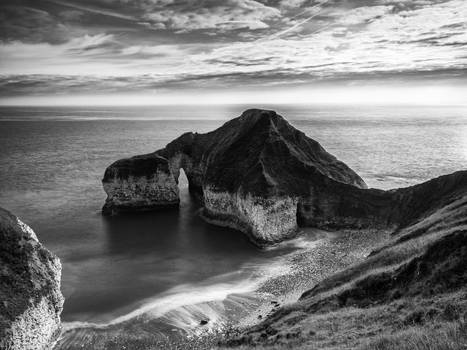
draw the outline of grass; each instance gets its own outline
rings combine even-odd
[[[467,350],[467,292],[462,291],[425,298],[420,297],[408,298],[402,298],[391,303],[365,308],[348,307],[329,312],[315,314],[311,313],[307,314],[297,310],[281,318],[279,322],[273,323],[261,340],[262,333],[238,346],[233,346],[234,350],[259,349],[281,350],[285,349],[310,350],[357,350],[447,350],[458,349]],[[298,322],[288,322],[298,315],[306,316],[296,318]],[[232,349],[228,345],[221,349]],[[289,333],[296,336],[288,337]]]
[[[387,334],[380,336],[373,340],[368,344],[361,347],[361,350],[447,350],[467,350],[467,325],[465,321],[442,323],[435,323],[423,326],[411,327],[408,329],[392,334]]]
[[[457,322],[433,323],[429,325],[412,327],[392,334],[384,334],[367,341],[367,343],[357,348],[359,350],[467,350],[467,325],[465,321],[459,321]],[[314,345],[309,343],[305,344],[290,343],[288,344],[281,344],[265,346],[255,346],[254,349],[258,350],[265,349],[269,350],[304,349],[310,350],[317,349],[356,349],[352,346],[348,347],[344,344],[339,344],[336,348],[335,346],[323,347]],[[252,348],[249,346],[242,346],[234,349],[237,350],[245,350]]]

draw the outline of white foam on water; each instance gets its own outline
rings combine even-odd
[[[199,286],[187,284],[178,286],[169,290],[162,296],[144,301],[142,305],[130,312],[121,316],[115,318],[109,322],[105,323],[77,322],[66,322],[62,324],[65,331],[77,328],[94,328],[99,329],[133,320],[139,318],[146,320],[162,319],[165,323],[173,325],[175,327],[189,331],[200,325],[200,320],[209,320],[210,326],[224,324],[225,318],[221,315],[226,313],[224,302],[231,294],[247,294],[252,292],[256,289],[258,285],[257,281],[251,280],[247,280],[236,283],[221,283],[203,286]]]
[[[297,238],[281,242],[277,244],[263,248],[267,251],[272,251],[286,248],[299,249],[309,249],[315,246],[320,243],[323,238],[327,238],[330,234],[325,231],[314,229],[306,228],[301,230]],[[315,237],[309,237],[313,235]]]
[[[192,333],[199,330],[201,320],[209,321],[204,329],[213,329],[226,323],[231,317],[231,310],[244,310],[253,304],[258,297],[254,293],[264,282],[273,277],[290,273],[290,267],[285,255],[274,258],[270,261],[262,259],[246,264],[238,271],[216,276],[200,284],[185,284],[172,288],[160,296],[143,301],[141,305],[130,312],[117,317],[106,323],[70,322],[63,323],[64,331],[76,328],[103,328],[136,319],[149,320],[161,319],[166,323]],[[295,244],[301,244],[299,239]]]
[[[174,327],[195,335],[220,328],[235,318],[235,313],[244,313],[256,306],[261,296],[255,292],[263,284],[271,278],[286,275],[291,272],[290,257],[298,251],[311,249],[327,238],[328,234],[323,231],[305,230],[302,235],[295,239],[280,243],[268,250],[275,250],[292,248],[291,252],[270,258],[259,258],[253,261],[246,263],[237,271],[216,276],[197,284],[185,284],[177,286],[156,297],[147,299],[132,311],[117,317],[106,323],[68,322],[64,324],[64,329],[68,330],[76,328],[93,328],[100,329],[137,319],[143,321],[159,320]],[[208,321],[204,326],[199,323],[203,320]]]
[[[192,335],[198,335],[215,330],[221,329],[231,322],[234,322],[258,304],[258,298],[252,293],[244,294],[230,294],[224,299],[180,307],[166,313],[159,319],[165,323],[171,325],[179,329],[182,329]],[[201,324],[201,321],[205,321],[207,324]]]
[[[125,315],[118,317],[108,324],[114,324],[121,323],[140,316],[145,315],[145,317],[154,319],[162,316],[169,312],[179,308],[213,301],[221,301],[226,299],[229,294],[236,293],[240,294],[252,292],[258,284],[254,281],[247,280],[236,283],[222,283],[200,287],[193,285],[182,285],[174,288],[168,291],[165,296],[147,302],[140,307]]]

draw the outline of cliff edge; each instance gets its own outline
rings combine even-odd
[[[398,199],[400,208],[394,218],[400,221],[389,242],[375,250],[362,261],[326,278],[302,295],[298,301],[282,307],[259,324],[243,331],[241,335],[227,341],[223,346],[243,349],[253,347],[277,349],[412,349],[418,346],[433,349],[462,349],[467,339],[467,171],[460,171],[455,173],[439,177],[416,186],[390,191]]]
[[[60,331],[60,314],[62,310],[64,300],[60,290],[61,266],[59,259],[40,244],[33,230],[19,219],[4,209],[0,208],[0,325],[0,348],[11,350],[36,350],[49,349],[58,338]]]

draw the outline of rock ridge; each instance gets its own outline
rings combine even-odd
[[[386,337],[407,328],[415,327],[417,333],[431,323],[440,328],[448,322],[465,322],[467,306],[464,299],[467,291],[467,171],[460,171],[436,178],[415,186],[390,191],[386,194],[393,196],[395,208],[388,212],[388,219],[398,224],[388,241],[378,246],[365,258],[323,279],[304,292],[297,301],[277,309],[259,323],[241,331],[240,335],[226,340],[225,345],[231,348],[259,347],[266,348],[370,348],[368,344],[377,338]],[[463,344],[463,338],[459,338],[443,335],[443,343],[432,342],[442,349]],[[394,343],[376,343],[383,344],[383,348],[399,348],[405,344],[415,344],[409,341]],[[329,333],[329,321],[340,324]],[[405,340],[407,333],[400,333]],[[365,324],[371,325],[369,330]]]
[[[366,188],[364,181],[346,165],[324,150],[320,144],[295,128],[274,111],[255,109],[250,109],[211,132],[204,134],[186,133],[168,144],[165,148],[152,153],[118,161],[109,166],[104,174],[103,185],[108,197],[103,209],[104,214],[116,214],[123,211],[157,209],[178,205],[178,178],[180,169],[184,170],[189,182],[190,191],[203,203],[203,217],[214,224],[232,227],[244,232],[256,243],[260,245],[277,242],[295,236],[300,220],[308,215],[301,213],[324,187],[341,184],[354,188]]]
[[[0,208],[0,311],[0,348],[11,350],[35,350],[50,349],[59,336],[60,332],[60,314],[62,310],[64,300],[60,290],[61,267],[60,260],[53,254],[41,245],[32,229],[15,216],[4,209]]]
[[[275,243],[295,236],[300,227],[309,226],[323,228],[401,227],[416,219],[438,197],[444,197],[453,186],[451,177],[407,188],[388,191],[369,189],[361,178],[345,164],[324,150],[320,144],[295,128],[280,115],[270,110],[250,109],[213,131],[203,134],[189,132],[172,141],[164,148],[152,153],[118,161],[108,167],[103,178],[103,185],[108,197],[103,209],[104,214],[116,214],[127,211],[152,210],[178,206],[178,177],[182,168],[188,179],[190,192],[203,204],[202,217],[213,224],[230,227],[245,232],[253,242],[260,246]],[[428,186],[434,191],[425,191]]]

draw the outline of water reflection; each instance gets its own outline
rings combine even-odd
[[[252,245],[242,233],[230,229],[213,226],[203,221],[197,214],[200,206],[190,198],[187,187],[182,187],[181,192],[181,204],[179,210],[168,210],[153,212],[137,213],[101,218],[106,242],[99,253],[84,260],[74,260],[73,264],[65,266],[69,276],[78,275],[77,281],[87,281],[86,285],[80,285],[68,293],[63,316],[66,321],[91,321],[100,322],[107,321],[124,313],[136,306],[144,299],[154,297],[180,284],[198,283],[214,276],[241,270],[243,264],[269,253],[262,252]],[[74,284],[69,279],[67,284]]]

